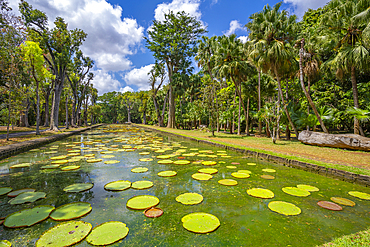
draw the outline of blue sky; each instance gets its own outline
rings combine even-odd
[[[145,48],[144,36],[147,36],[147,29],[151,26],[153,19],[162,20],[163,14],[171,10],[175,12],[183,10],[196,18],[207,26],[207,36],[230,34],[234,33],[243,40],[248,34],[243,27],[248,21],[250,15],[261,10],[266,4],[273,5],[280,1],[274,0],[172,0],[167,1],[151,0],[54,0],[27,0],[31,5],[47,14],[51,26],[57,16],[64,18],[71,29],[78,28],[82,29],[89,35],[81,48],[84,54],[92,58],[95,62],[93,70],[95,77],[93,83],[98,90],[100,95],[112,91],[136,91],[148,89],[148,73],[154,61],[151,52]],[[324,5],[328,0],[283,0],[282,8],[301,18],[304,12],[309,8],[315,9]],[[15,13],[19,15],[18,6],[19,0],[8,0]]]

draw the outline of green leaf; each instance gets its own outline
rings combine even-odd
[[[27,192],[32,192],[36,191],[36,189],[30,188],[25,188],[23,189],[15,190],[9,193],[8,192],[8,197],[15,197],[22,193]]]
[[[159,172],[157,175],[161,177],[172,177],[177,175],[177,172],[175,171],[161,171],[163,172]]]
[[[218,172],[218,170],[213,168],[203,168],[198,170],[199,173],[214,174]]]
[[[13,245],[7,240],[0,240],[0,247],[10,247]]]
[[[125,238],[128,235],[129,229],[126,225],[127,224],[117,221],[109,221],[111,222],[106,222],[95,227],[87,237],[86,240],[89,244],[102,246],[100,245],[109,245],[114,243],[120,240]]]
[[[222,185],[230,186],[234,186],[238,184],[239,183],[235,180],[231,179],[221,179],[223,180],[219,180],[218,183]]]
[[[370,194],[362,192],[356,191],[351,191],[347,193],[350,195],[361,199],[367,200],[370,200]]]
[[[330,198],[333,202],[347,206],[351,206],[352,207],[356,205],[355,202],[352,201],[348,199],[339,197],[332,197]]]
[[[309,185],[305,185],[301,184],[296,186],[298,187],[298,188],[306,190],[310,192],[316,192],[320,190],[317,188],[317,187]]]
[[[142,167],[137,167],[139,168],[135,168],[131,169],[131,172],[136,173],[143,173],[148,171],[148,168]]]
[[[118,181],[110,182],[104,186],[104,189],[108,190],[117,191],[121,191],[127,189],[131,187],[131,182],[129,181],[124,180],[120,180]]]
[[[192,213],[185,216],[181,219],[184,228],[189,231],[196,233],[208,233],[214,231],[220,226],[220,222],[218,218],[215,216],[211,214],[199,212],[195,213]]]
[[[137,182],[133,182],[131,186],[133,189],[144,190],[142,189],[147,189],[153,187],[153,182],[149,181],[135,181]]]
[[[81,192],[91,189],[93,186],[93,184],[89,183],[75,183],[77,184],[73,184],[68,186],[63,189],[66,192],[74,193]]]
[[[268,204],[269,209],[280,214],[288,216],[295,215],[297,215],[301,213],[301,209],[293,204],[291,203],[286,202],[282,201],[273,201]]]
[[[45,198],[46,197],[46,193],[42,192],[23,192],[14,198],[9,201],[9,202],[11,205],[27,203],[28,202],[33,202],[39,199]]]
[[[10,187],[0,187],[0,196],[4,195],[12,191],[12,188]]]
[[[185,193],[176,197],[176,201],[186,205],[193,205],[201,203],[203,200],[203,196],[199,194],[195,193]]]
[[[43,206],[38,206],[31,209],[26,209],[18,211],[7,216],[4,222],[4,226],[11,228],[29,227],[48,218],[50,214],[54,209],[54,206],[45,205]]]
[[[247,189],[247,194],[251,195],[251,196],[259,198],[268,199],[274,198],[274,194],[271,190],[260,188],[253,188],[248,190]]]
[[[148,195],[142,195],[140,196],[136,196],[128,200],[126,206],[131,209],[142,210],[154,207],[159,204],[159,200],[157,197]]]
[[[283,192],[287,193],[287,194],[299,197],[306,197],[310,195],[311,193],[308,191],[307,190],[294,187],[286,187],[282,188]]]
[[[58,221],[69,220],[79,218],[91,212],[92,208],[90,203],[84,202],[73,202],[75,203],[71,203],[63,205],[57,208],[51,213],[50,218],[51,218]]]
[[[213,176],[209,174],[200,173],[196,173],[192,175],[192,178],[197,180],[206,181],[211,179],[212,177],[213,179]]]

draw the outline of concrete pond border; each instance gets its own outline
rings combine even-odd
[[[246,155],[265,160],[278,164],[289,167],[303,170],[315,173],[329,177],[358,184],[368,187],[370,187],[370,176],[358,174],[350,172],[322,166],[285,158],[279,156],[267,154],[240,148],[233,147],[226,145],[198,139],[160,130],[148,127],[133,124],[133,126],[144,129],[156,132],[168,134],[174,136],[181,137],[186,139],[208,144],[229,150],[235,151]]]
[[[74,130],[69,131],[54,135],[31,140],[17,143],[0,147],[0,160],[7,158],[14,155],[36,148],[45,144],[51,143],[79,133],[99,127],[103,126],[105,124],[98,124],[96,125],[90,126],[82,129]]]

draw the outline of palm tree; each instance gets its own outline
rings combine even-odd
[[[330,47],[335,51],[333,57],[324,64],[329,67],[336,70],[339,77],[346,74],[350,75],[351,79],[353,95],[354,105],[355,108],[359,108],[359,102],[356,75],[357,72],[369,69],[370,58],[368,45],[364,39],[363,41],[363,30],[367,30],[367,23],[363,21],[358,21],[359,17],[365,15],[368,11],[369,1],[363,0],[354,0],[350,1],[344,0],[332,0],[328,5],[328,10],[321,20],[322,33],[326,39],[326,43],[330,45],[334,44]],[[362,128],[360,126],[358,119],[354,116],[354,133],[364,135]]]
[[[279,11],[282,3],[278,3],[272,8],[268,5],[265,6],[261,12],[258,12],[250,16],[251,22],[246,25],[250,31],[250,38],[252,41],[253,47],[250,56],[253,57],[258,58],[258,62],[264,71],[268,71],[275,76],[278,85],[278,89],[287,118],[297,137],[298,137],[298,131],[291,119],[283,95],[281,84],[281,79],[283,75],[283,68],[291,63],[291,58],[293,57],[291,43],[294,40],[296,32],[296,15],[289,16],[286,10]]]

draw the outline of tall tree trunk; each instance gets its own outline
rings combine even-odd
[[[241,135],[241,102],[242,100],[240,96],[239,95],[239,99],[238,114],[238,133],[236,134]]]
[[[282,103],[289,122],[291,126],[294,130],[296,137],[297,139],[299,134],[299,133],[291,119],[289,112],[285,103],[285,101],[283,97],[282,98]],[[277,69],[275,66],[274,70],[276,78],[278,83],[278,88],[280,96],[281,95],[283,95],[282,89],[281,87],[281,83],[279,75],[277,71]]]
[[[233,111],[232,122],[232,129],[231,134],[235,132],[235,111]],[[236,96],[237,94],[235,90],[235,92],[233,104],[233,106],[235,106]]]
[[[68,129],[69,129],[68,116],[68,96],[66,95],[65,107],[66,117],[66,124],[65,128]]]
[[[357,83],[356,78],[356,71],[355,66],[352,66],[351,69],[351,76],[352,88],[353,92],[354,106],[355,108],[359,108],[358,93]],[[354,119],[354,134],[360,134],[360,129],[360,125],[358,120],[355,116]],[[364,134],[362,133],[361,133],[362,136]]]
[[[262,70],[258,69],[258,110],[259,113],[261,109],[261,71]],[[260,136],[262,133],[262,121],[263,120],[259,119],[258,124],[258,132]]]
[[[172,85],[170,85],[169,90],[169,104],[168,119],[167,128],[176,128],[175,115],[175,101],[173,89]]]
[[[250,135],[249,130],[249,109],[250,101],[250,97],[248,97],[247,102],[247,111],[246,126],[246,135],[248,136]]]
[[[44,127],[49,127],[49,104],[50,94],[51,90],[49,89],[47,89],[45,95],[45,118]]]
[[[52,109],[51,113],[50,126],[50,130],[55,131],[59,131],[58,124],[59,126],[59,118],[58,120],[59,114],[60,100],[63,87],[63,84],[61,83],[55,83],[53,98]]]
[[[9,128],[11,119],[10,115],[11,117],[11,86],[9,86],[9,91],[8,106],[8,116],[7,131],[6,140],[9,141]]]
[[[36,107],[37,105],[36,116],[36,135],[40,135],[39,127],[40,123],[40,105],[39,88],[39,83],[36,79],[36,92],[37,102]]]
[[[71,124],[72,127],[77,127],[77,108],[76,110],[77,102],[77,96],[73,94],[74,96],[73,95],[72,109]]]
[[[25,127],[30,127],[29,121],[28,120],[28,116],[30,105],[30,101],[28,95],[28,93],[27,94],[26,104],[25,115]],[[26,91],[28,92],[28,90]]]
[[[303,38],[301,42],[300,57],[299,63],[300,73],[300,83],[306,97],[318,120],[323,131],[328,134],[329,133],[320,116],[314,104],[310,95],[307,91],[304,84],[303,64],[303,60],[304,44],[304,40]],[[356,91],[357,89],[357,83],[356,85]]]
[[[232,79],[237,90],[236,90],[238,94],[238,95],[243,102],[242,98],[241,89],[241,83],[240,83],[238,88],[237,84],[235,84],[235,81],[232,75]],[[247,119],[247,113],[244,103],[240,104],[242,105],[243,111],[244,112],[245,120]],[[244,131],[247,132],[247,130]]]

